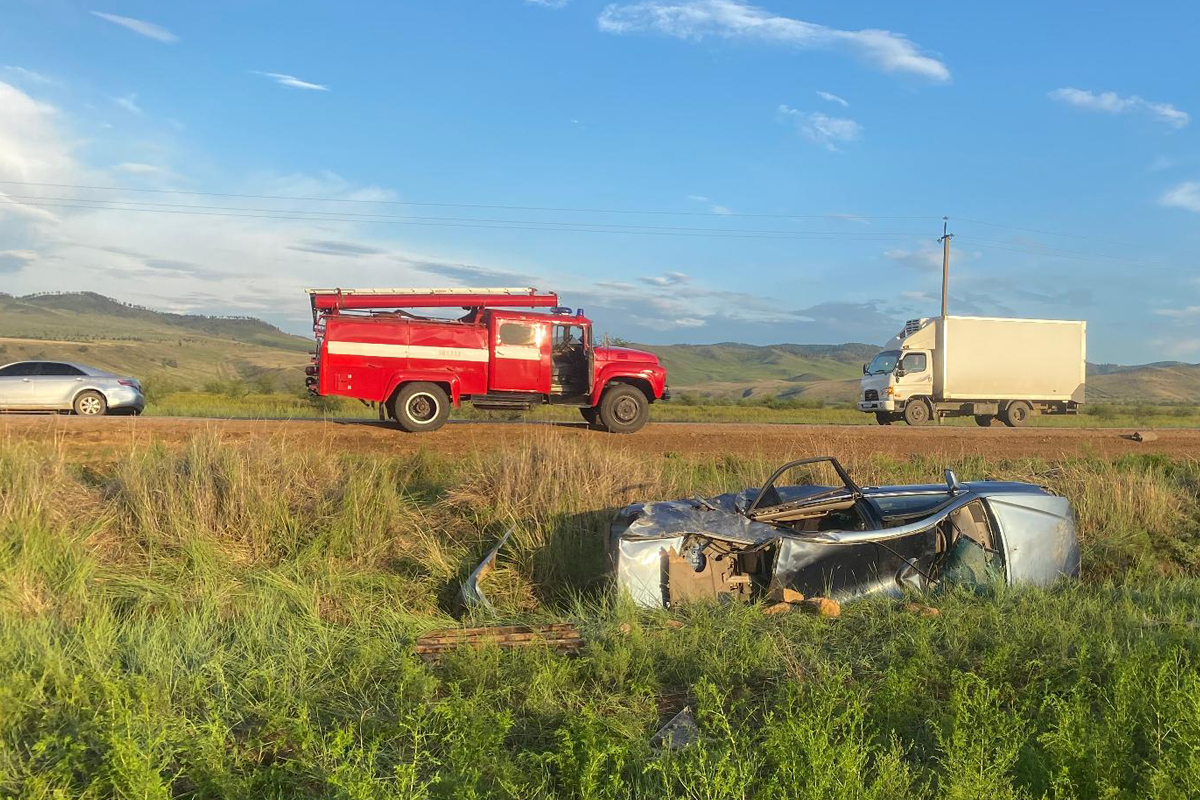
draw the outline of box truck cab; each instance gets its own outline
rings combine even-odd
[[[1086,321],[1072,321],[950,316],[911,320],[863,370],[858,407],[884,425],[901,420],[916,426],[949,416],[972,416],[980,426],[990,426],[997,418],[1012,428],[1023,424],[1034,414],[1075,414],[1084,401],[1086,358]]]

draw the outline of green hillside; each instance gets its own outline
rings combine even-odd
[[[710,345],[635,345],[655,353],[667,368],[670,384],[676,390],[717,397],[784,396],[802,396],[829,401],[848,401],[853,399],[863,363],[870,360],[878,351],[878,346],[856,343],[837,345],[807,345],[785,344],[758,346],[736,343],[721,343]]]
[[[125,304],[94,293],[65,293],[15,297],[0,293],[0,363],[26,359],[55,359],[75,361],[165,385],[200,388],[213,381],[254,380],[278,386],[301,386],[311,340],[288,334],[260,320],[165,313]]]

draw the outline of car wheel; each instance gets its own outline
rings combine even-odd
[[[932,412],[928,402],[923,399],[915,399],[909,401],[906,405],[903,414],[904,419],[907,424],[912,426],[916,426],[928,424],[932,417]]]
[[[615,384],[605,391],[599,407],[598,421],[607,431],[615,433],[633,433],[643,427],[648,420],[649,404],[644,394],[638,389],[627,384]]]
[[[976,425],[983,427],[991,427],[995,418],[991,415],[975,415],[974,418]]]
[[[74,399],[73,408],[75,414],[83,416],[101,416],[107,414],[107,403],[104,395],[97,391],[89,390],[81,393]]]
[[[1005,425],[1009,427],[1018,427],[1024,425],[1028,420],[1032,413],[1032,407],[1027,401],[1012,401],[1005,407],[1002,418]]]
[[[445,424],[450,412],[450,402],[444,390],[436,384],[424,382],[417,382],[404,385],[394,397],[390,411],[393,417],[402,429],[408,432],[424,432],[437,430]]]
[[[882,411],[875,411],[875,418],[878,425],[892,425],[894,421],[894,417],[891,413]]]

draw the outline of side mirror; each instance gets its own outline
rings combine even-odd
[[[952,469],[946,469],[944,472],[944,478],[947,485],[948,491],[952,494],[956,493],[961,487],[956,475]]]
[[[901,378],[905,376],[906,372],[902,367],[898,365],[894,370],[894,374],[896,378]]]
[[[868,365],[867,363],[863,363],[862,367],[862,371],[865,376],[868,372]]]

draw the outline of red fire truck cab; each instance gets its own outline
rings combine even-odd
[[[379,405],[381,419],[387,415],[409,432],[434,431],[445,423],[451,409],[468,400],[476,409],[524,410],[541,403],[578,407],[586,421],[596,428],[619,433],[634,433],[647,422],[650,403],[667,398],[666,371],[652,353],[594,343],[591,321],[582,314],[560,306],[557,295],[528,288],[446,288],[442,289],[309,289],[317,345],[306,381],[309,391],[320,396],[340,395]],[[414,314],[410,309],[461,309],[464,313],[456,318]]]

